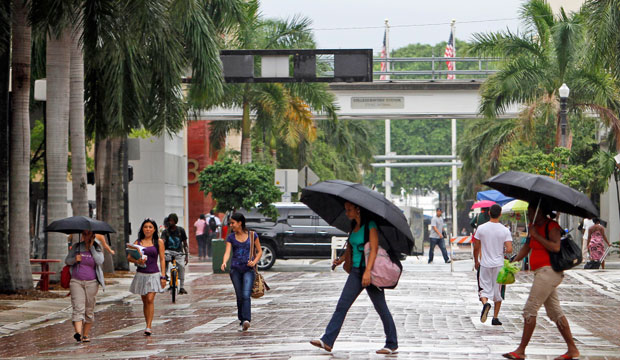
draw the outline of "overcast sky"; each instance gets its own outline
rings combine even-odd
[[[452,19],[456,19],[456,37],[461,40],[471,40],[472,33],[502,30],[508,28],[515,31],[519,25],[517,18],[522,0],[355,0],[261,0],[261,11],[265,17],[288,18],[300,14],[310,18],[313,23],[315,38],[319,48],[373,48],[376,54],[382,47],[384,19],[388,19],[391,26],[390,35],[390,48],[395,49],[411,43],[420,43],[433,44],[448,40],[450,29],[449,23]],[[320,29],[357,28],[353,29],[323,30]]]

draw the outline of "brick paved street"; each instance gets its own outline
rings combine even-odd
[[[124,279],[109,289],[117,297],[99,304],[91,344],[78,344],[73,340],[68,307],[41,323],[3,327],[10,334],[0,338],[0,357],[5,358],[88,359],[142,358],[146,357],[228,359],[381,359],[373,352],[382,347],[384,339],[381,323],[367,296],[362,294],[350,311],[332,355],[311,346],[308,341],[321,335],[333,311],[346,277],[342,269],[331,274],[328,261],[307,261],[291,266],[282,261],[271,271],[263,273],[272,289],[260,300],[253,300],[253,326],[248,333],[238,332],[234,294],[228,275],[211,275],[209,265],[190,265],[192,281],[186,286],[190,295],[180,296],[177,304],[172,305],[168,294],[157,296],[153,337],[145,338],[142,334],[144,327],[141,302],[137,296],[124,297],[130,279]],[[501,353],[513,350],[519,342],[522,326],[521,310],[531,284],[531,274],[520,273],[516,284],[510,286],[500,316],[504,326],[491,326],[489,319],[485,325],[479,322],[480,305],[476,293],[476,282],[471,260],[456,261],[454,273],[446,264],[427,265],[424,258],[408,258],[405,266],[406,270],[397,289],[387,291],[387,300],[397,325],[400,351],[388,359],[500,359]],[[567,315],[583,359],[620,359],[620,270],[590,271],[574,270],[568,272],[559,290],[563,308]],[[550,359],[565,352],[564,344],[555,326],[547,319],[542,310],[528,353],[528,359]]]

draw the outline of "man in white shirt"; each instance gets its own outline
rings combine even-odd
[[[589,228],[595,225],[594,221],[592,219],[588,218],[584,218],[581,226],[583,234],[582,239],[582,247],[581,245],[583,259],[586,259],[588,255],[587,242],[588,237],[589,233]]]
[[[479,226],[474,236],[474,256],[475,266],[479,271],[479,275],[478,279],[480,291],[479,295],[483,304],[483,308],[481,314],[481,322],[485,322],[491,306],[487,301],[494,300],[494,313],[492,321],[492,325],[502,325],[498,318],[502,300],[501,291],[501,285],[496,282],[497,276],[504,263],[504,253],[508,254],[512,253],[512,239],[510,231],[502,224],[498,221],[501,214],[501,207],[496,204],[489,209],[490,221],[484,224]]]

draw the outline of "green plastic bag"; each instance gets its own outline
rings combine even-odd
[[[499,271],[496,281],[500,284],[511,284],[515,282],[515,277],[514,275],[520,271],[519,267],[517,262],[511,263],[505,259],[503,267]]]

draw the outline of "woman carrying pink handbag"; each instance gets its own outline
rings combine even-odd
[[[349,309],[361,292],[365,289],[381,319],[386,337],[386,342],[384,347],[376,351],[377,354],[395,354],[398,348],[397,333],[394,321],[386,303],[384,291],[372,284],[373,269],[376,264],[379,250],[379,236],[377,224],[368,217],[363,209],[352,203],[346,201],[344,205],[346,217],[352,221],[350,234],[347,247],[351,248],[351,270],[345,284],[333,315],[322,337],[310,342],[314,346],[322,348],[330,353]],[[344,259],[339,258],[333,261],[336,266],[344,262]],[[368,250],[368,255],[364,255],[365,243]]]

